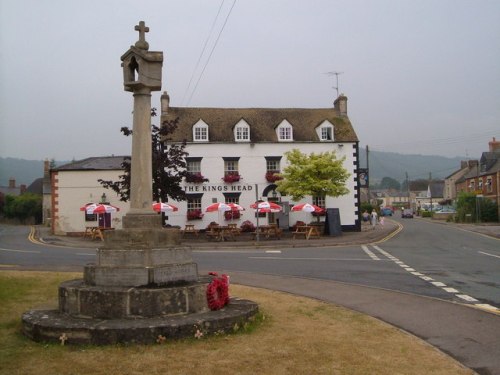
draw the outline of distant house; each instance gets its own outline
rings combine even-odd
[[[8,186],[0,186],[0,192],[3,196],[10,195],[14,196],[18,196],[24,193],[27,189],[26,185],[22,184],[18,186],[16,185],[16,181],[14,178],[10,178]]]
[[[494,138],[489,143],[489,152],[483,152],[478,165],[475,168],[465,175],[457,182],[456,187],[457,191],[473,193],[496,202],[500,211],[500,193],[499,189],[500,183],[500,142]]]
[[[444,200],[444,189],[445,183],[442,181],[431,181],[428,186],[428,189],[425,191],[414,192],[415,196],[414,200],[415,204],[416,211],[423,209],[428,210],[437,206],[440,202]]]
[[[97,226],[121,228],[121,218],[129,209],[129,203],[121,202],[119,196],[111,190],[103,188],[98,179],[117,181],[123,172],[121,165],[124,160],[125,156],[111,156],[107,157],[92,157],[60,166],[51,170],[51,207],[52,219],[51,224],[53,233],[71,235],[84,233],[86,226]],[[83,211],[79,211],[86,203],[110,203],[111,204],[120,208],[119,212],[110,214],[96,215],[88,215]]]
[[[471,160],[467,161],[462,161],[460,169],[454,172],[445,178],[444,183],[443,199],[448,200],[455,200],[457,197],[457,183],[460,183],[460,181],[465,181],[464,176],[465,176],[476,171],[479,162],[476,160]]]

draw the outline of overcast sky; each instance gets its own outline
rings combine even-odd
[[[331,107],[336,95],[336,77],[326,72],[339,72],[339,90],[348,97],[348,113],[363,147],[368,144],[372,150],[478,158],[493,136],[500,140],[500,0],[474,0],[298,0],[225,0],[222,6],[219,0],[138,1],[124,0],[0,0],[0,156],[33,159],[71,160],[95,156],[130,154],[130,140],[119,133],[120,126],[132,126],[132,94],[124,91],[120,56],[139,38],[134,26],[142,19],[151,30],[146,36],[151,51],[162,51],[164,55],[162,90],[168,90],[172,106],[216,107],[289,107],[306,108]],[[152,96],[152,105],[158,107],[161,92]],[[207,46],[196,70],[197,62],[207,40]]]

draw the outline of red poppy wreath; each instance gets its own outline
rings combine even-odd
[[[222,308],[229,303],[229,277],[224,274],[220,277],[218,277],[218,274],[214,272],[209,272],[209,275],[213,276],[212,281],[207,285],[206,294],[208,306],[211,310],[218,310]]]

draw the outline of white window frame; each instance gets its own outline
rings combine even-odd
[[[272,160],[266,160],[266,171],[269,172],[278,172],[278,174],[281,170],[280,165],[280,160],[274,159]]]
[[[249,142],[250,140],[250,127],[248,123],[244,120],[242,119],[235,125],[233,130],[234,132],[234,138],[236,142]]]
[[[197,161],[187,161],[186,164],[186,171],[193,174],[196,173],[201,173],[201,161],[199,160],[195,160]]]
[[[239,174],[239,161],[237,160],[225,160],[224,163],[224,175],[233,174]]]
[[[293,127],[287,120],[283,120],[276,128],[276,132],[277,136],[279,142],[293,142]]]
[[[201,118],[197,123],[193,125],[193,141],[196,142],[208,142],[209,140],[209,127]]]
[[[325,142],[331,142],[335,141],[334,132],[334,125],[330,122],[328,120],[324,120],[316,129],[316,132],[320,141]]]

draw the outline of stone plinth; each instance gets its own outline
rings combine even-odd
[[[89,285],[81,280],[72,280],[61,283],[59,287],[59,312],[78,318],[111,319],[134,318],[149,318],[157,316],[163,316],[207,312],[208,308],[205,294],[206,290],[206,283],[195,282],[180,286],[169,288],[140,288],[118,287],[94,287]]]
[[[84,267],[84,280],[88,285],[95,286],[124,286],[129,287],[152,286],[166,286],[175,285],[180,283],[193,282],[198,280],[197,264],[193,262],[188,263],[158,265],[147,267],[132,267],[126,266],[118,267],[114,266],[110,267],[104,267],[90,264]]]
[[[110,249],[129,250],[159,248],[167,248],[181,245],[180,244],[181,234],[180,230],[174,228],[166,229],[159,227],[141,228],[129,228],[120,230],[104,231],[104,245],[100,248],[104,250]]]

